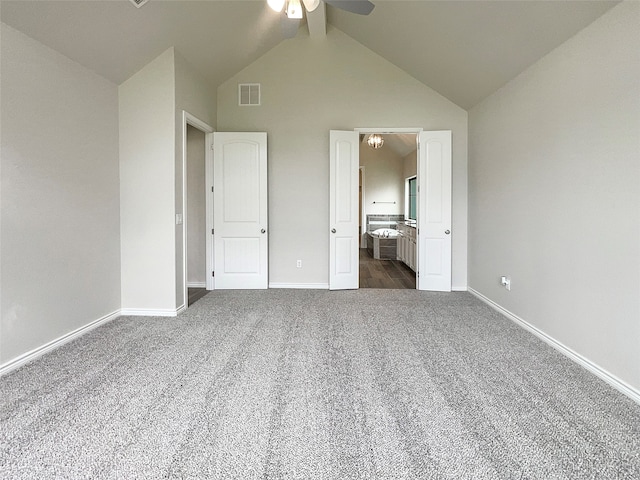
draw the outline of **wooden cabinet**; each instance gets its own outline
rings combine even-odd
[[[416,227],[400,223],[397,228],[400,232],[400,236],[398,238],[398,260],[402,261],[414,271],[416,271],[417,265],[416,258],[417,260]]]

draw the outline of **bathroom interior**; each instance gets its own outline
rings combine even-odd
[[[395,134],[360,134],[360,161],[359,192],[361,241],[360,246],[360,288],[381,288],[416,289],[416,271],[417,245],[416,241],[417,183],[417,141],[416,134],[393,133]]]

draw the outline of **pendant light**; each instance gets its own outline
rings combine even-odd
[[[382,147],[384,143],[384,140],[382,136],[378,134],[372,134],[367,138],[367,143],[370,147],[374,149],[378,149]]]

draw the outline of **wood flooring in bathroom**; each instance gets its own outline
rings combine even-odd
[[[360,249],[359,258],[359,273],[360,277],[359,284],[360,288],[406,289],[416,289],[416,278],[415,273],[407,266],[403,262],[395,260],[377,260],[371,257],[366,249]]]

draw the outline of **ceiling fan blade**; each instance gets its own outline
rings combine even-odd
[[[323,0],[328,4],[338,8],[349,12],[358,14],[363,15],[367,15],[371,13],[375,6],[373,3],[368,0]]]
[[[294,38],[297,34],[300,24],[300,19],[289,19],[286,15],[282,15],[281,20],[281,27],[282,35],[285,39],[290,38]]]

